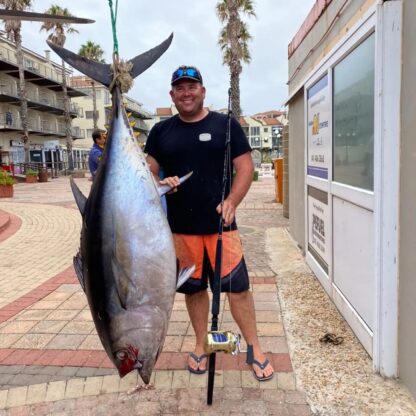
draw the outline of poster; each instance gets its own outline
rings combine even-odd
[[[329,221],[328,194],[325,192],[309,186],[308,189],[308,244],[309,248],[312,248],[311,253],[321,264],[324,269],[326,269],[330,258],[329,253]],[[324,264],[319,260],[323,260]]]
[[[307,170],[308,175],[319,177],[324,179],[328,179],[328,169],[330,161],[331,137],[330,123],[329,122],[331,115],[330,90],[328,83],[328,75],[326,75],[307,90],[307,149],[308,153]]]

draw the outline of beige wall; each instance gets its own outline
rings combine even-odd
[[[412,0],[403,0],[403,35],[402,70],[401,108],[400,193],[399,281],[399,376],[416,397],[416,248],[416,119],[415,115],[416,93],[416,56],[414,46],[416,35],[416,26],[414,20],[416,13],[416,2]]]
[[[346,0],[333,0],[313,28],[302,42],[298,48],[290,58],[289,63],[289,96],[291,95],[301,87],[306,76],[314,70],[319,63],[346,34],[349,29],[361,16],[367,12],[370,7],[377,3],[377,0],[351,0],[341,15],[339,19],[336,19],[331,31],[320,44],[316,46],[327,30],[329,25],[334,19],[343,4]],[[316,48],[311,53],[312,48]],[[308,57],[305,61],[306,55]]]
[[[305,187],[305,170],[304,149],[305,148],[304,139],[305,135],[304,106],[303,88],[299,93],[295,95],[289,103],[289,178],[290,182],[289,193],[289,210],[290,232],[305,253]]]

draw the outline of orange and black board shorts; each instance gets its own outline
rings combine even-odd
[[[207,289],[209,280],[211,289],[213,281],[218,234],[200,235],[173,234],[176,252],[180,269],[195,265],[195,270],[193,274],[177,291],[181,293],[190,294],[196,293]],[[237,230],[222,233],[221,287],[221,292],[239,293],[249,289],[249,281],[247,269],[245,264],[240,236]]]

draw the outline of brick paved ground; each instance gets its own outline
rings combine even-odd
[[[0,202],[0,414],[70,415],[163,414],[238,414],[307,415],[312,414],[303,393],[297,391],[279,306],[275,276],[265,252],[265,232],[268,227],[287,227],[287,220],[282,217],[281,206],[275,203],[273,179],[265,179],[253,184],[249,194],[239,208],[238,217],[256,306],[259,336],[263,348],[274,365],[277,374],[273,380],[261,383],[255,380],[249,367],[245,363],[245,354],[235,357],[219,354],[214,395],[214,406],[205,405],[207,376],[191,375],[186,369],[186,359],[194,344],[194,336],[181,295],[176,298],[165,345],[153,376],[156,389],[126,396],[127,389],[137,383],[137,375],[132,374],[120,380],[102,349],[94,328],[85,297],[76,280],[71,263],[79,242],[80,217],[75,207],[67,178],[60,178],[47,183],[16,185],[14,199]],[[221,321],[222,329],[237,330],[224,299],[222,304]],[[87,193],[91,183],[81,178],[78,185]]]

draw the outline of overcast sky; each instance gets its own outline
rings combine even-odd
[[[201,71],[207,91],[205,105],[211,105],[216,109],[227,107],[229,79],[228,67],[222,65],[222,55],[217,43],[220,26],[215,10],[216,0],[119,0],[117,30],[120,57],[124,59],[131,58],[157,45],[173,32],[174,38],[171,46],[159,60],[143,74],[136,78],[134,86],[127,95],[142,103],[147,110],[154,112],[157,107],[168,107],[171,103],[169,95],[171,73],[181,64],[196,65]],[[244,66],[240,81],[242,110],[245,115],[280,108],[287,97],[287,46],[303,22],[316,0],[255,0],[254,5],[257,17],[248,19],[249,31],[254,39],[250,43],[252,62]],[[106,62],[111,62],[113,47],[109,6],[107,0],[33,0],[33,11],[44,12],[53,2],[68,8],[74,16],[94,19],[96,23],[74,26],[80,33],[68,35],[65,47],[77,53],[81,45],[89,40],[99,44],[104,49]],[[39,33],[40,23],[32,22],[23,22],[23,45],[43,55],[46,48],[45,33]],[[59,62],[59,58],[52,52],[52,59]]]

